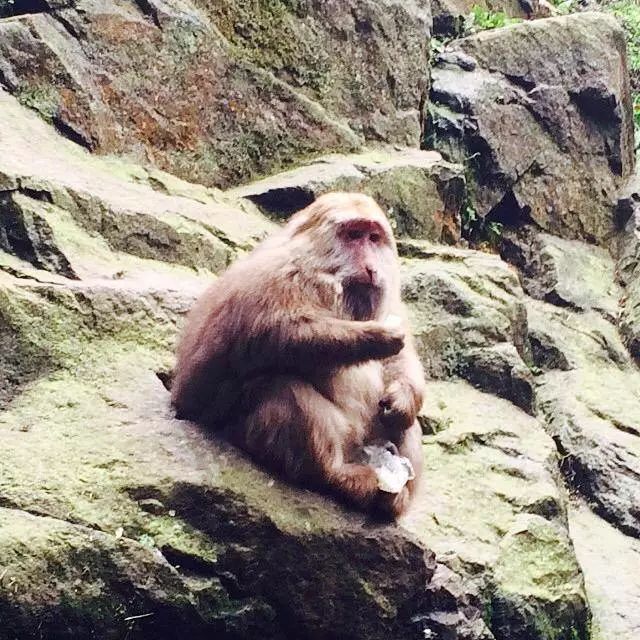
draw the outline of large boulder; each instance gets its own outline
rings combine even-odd
[[[523,23],[480,33],[455,42],[442,53],[433,71],[432,102],[426,127],[427,142],[448,160],[463,163],[467,169],[473,217],[510,224],[531,222],[551,234],[606,244],[616,230],[613,212],[618,190],[634,168],[633,124],[624,32],[613,17],[597,13],[586,13]]]
[[[365,141],[417,144],[420,133],[420,109],[428,62],[430,15],[427,0],[379,2],[375,0],[349,0],[345,2],[288,2],[284,0],[249,5],[242,0],[207,3],[185,0],[153,0],[106,3],[101,0],[83,0],[76,2],[11,2],[3,13],[25,14],[0,22],[0,77],[4,86],[69,138],[99,153],[121,153],[204,185],[227,186],[322,151],[355,149]]]

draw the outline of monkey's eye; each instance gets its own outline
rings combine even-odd
[[[369,237],[370,241],[375,244],[377,244],[381,239],[381,235],[378,233],[371,233]]]
[[[364,235],[364,231],[360,229],[350,229],[347,233],[347,237],[351,240],[355,240],[362,239]]]

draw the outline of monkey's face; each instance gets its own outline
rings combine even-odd
[[[347,220],[337,224],[336,253],[340,260],[336,275],[342,284],[345,310],[354,320],[368,320],[377,317],[382,310],[387,292],[391,289],[396,262],[394,244],[387,225],[374,219],[362,217]]]

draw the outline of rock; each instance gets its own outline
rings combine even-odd
[[[532,374],[513,344],[499,344],[484,348],[472,349],[466,354],[462,367],[461,375],[467,380],[476,386],[493,393],[500,397],[508,399],[525,411],[532,414],[535,412],[535,394]]]
[[[636,174],[622,193],[618,205],[618,210],[623,228],[620,234],[617,250],[618,257],[617,266],[618,277],[625,288],[624,296],[622,300],[620,318],[620,331],[630,352],[635,359],[640,360],[640,174]]]
[[[273,227],[254,211],[241,209],[218,192],[189,184],[157,171],[148,171],[122,161],[94,158],[74,144],[65,141],[37,117],[21,107],[13,97],[0,90],[0,183],[4,184],[0,200],[0,246],[31,262],[34,266],[72,277],[99,272],[104,276],[106,268],[113,278],[126,266],[109,259],[109,251],[114,250],[145,259],[158,259],[195,268],[203,268],[218,271],[226,267],[239,252],[252,246]]]
[[[596,639],[617,638],[621,640],[633,640],[638,637],[640,626],[640,587],[637,569],[640,564],[640,542],[622,534],[613,527],[593,514],[585,504],[575,503],[569,510],[569,520],[570,530],[576,554],[585,576],[585,584],[593,618],[592,627],[592,637]]]
[[[425,479],[430,498],[419,503],[407,516],[404,525],[429,540],[438,560],[456,572],[471,575],[466,589],[475,588],[483,604],[484,618],[495,638],[512,638],[586,637],[587,611],[582,579],[566,527],[563,500],[555,481],[555,447],[539,422],[510,403],[479,391],[460,381],[429,382],[423,418],[439,426],[437,433],[425,436]],[[435,635],[426,637],[457,637]]]
[[[523,18],[529,18],[537,15],[539,3],[537,0],[433,0],[432,6],[433,20],[433,30],[434,36],[441,37],[461,36],[464,31],[465,21],[476,7],[482,8],[495,13],[501,12],[510,17]]]
[[[510,404],[458,382],[431,382],[426,418],[447,428],[425,439],[427,479],[413,514],[398,526],[379,526],[319,495],[285,484],[261,471],[226,443],[173,416],[163,378],[172,365],[174,342],[183,317],[218,265],[178,242],[165,246],[154,241],[157,227],[203,235],[212,247],[219,240],[235,257],[272,226],[247,202],[124,162],[95,158],[59,136],[7,94],[0,94],[0,179],[6,187],[0,217],[3,232],[0,259],[0,611],[4,637],[136,637],[157,640],[189,636],[242,640],[304,637],[365,639],[449,637],[467,640],[503,640],[506,628],[523,629],[533,639],[584,637],[587,612],[579,571],[567,540],[562,498],[554,473],[554,445],[536,420]],[[441,316],[452,338],[461,340],[461,356],[478,348],[525,348],[526,330],[521,291],[514,271],[495,255],[404,240],[405,293],[426,337]],[[514,575],[524,558],[527,570]]]
[[[186,0],[127,0],[114,5],[97,0],[86,0],[81,3],[37,1],[28,4],[28,14],[0,23],[0,77],[4,86],[68,137],[90,149],[105,154],[124,153],[138,161],[167,170],[183,178],[211,186],[229,186],[278,169],[317,152],[357,149],[365,140],[417,145],[420,134],[420,106],[426,83],[431,16],[426,0],[402,1],[352,0],[340,3],[291,3],[278,1],[259,6],[231,0],[210,5]]]
[[[635,506],[640,498],[640,417],[637,408],[640,397],[640,374],[631,361],[614,326],[595,313],[585,314],[554,308],[543,303],[528,302],[527,307],[531,335],[538,337],[548,353],[554,353],[564,366],[554,367],[539,358],[540,347],[532,349],[534,364],[547,372],[536,378],[536,391],[541,412],[562,456],[560,466],[569,484],[593,503],[598,513],[632,536],[640,533],[640,515]]]
[[[525,352],[527,325],[522,291],[515,271],[497,256],[481,252],[406,241],[400,244],[400,251],[406,257],[403,261],[403,295],[408,305],[417,348],[428,376],[441,379],[459,375],[480,387],[513,401],[530,412],[534,404],[530,376],[521,357]]]
[[[557,369],[564,370],[586,368],[596,371],[600,368],[616,367],[622,370],[631,370],[629,358],[615,326],[594,311],[581,313],[528,298],[525,303],[528,323],[528,338],[531,343],[533,364],[542,370]]]
[[[640,398],[640,373],[631,360],[614,325],[595,311],[581,313],[528,299],[527,308],[533,364],[543,373],[537,376],[535,387],[540,411],[561,455],[560,467],[568,484],[587,499],[598,514],[629,535],[640,536],[640,513],[636,506],[640,498],[640,414],[637,409]]]
[[[449,161],[466,163],[472,207],[478,219],[516,225],[531,221],[544,231],[570,239],[582,239],[606,245],[616,231],[613,210],[618,190],[634,168],[632,112],[623,31],[613,17],[595,13],[581,13],[568,16],[521,23],[501,29],[485,31],[452,43],[449,48],[475,58],[479,67],[469,72],[456,65],[440,63],[433,70],[430,113],[426,126],[427,142]]]
[[[640,497],[640,416],[637,409],[640,398],[640,374],[636,371],[600,367],[591,369],[583,367],[576,370],[564,372],[554,371],[547,373],[538,381],[537,392],[539,406],[562,457],[561,468],[569,484],[592,503],[596,512],[627,534],[640,538],[640,512],[638,508]]]
[[[283,218],[313,202],[318,196],[329,191],[360,191],[372,196],[389,213],[398,235],[454,243],[460,239],[460,213],[465,196],[465,183],[461,167],[444,162],[438,153],[410,149],[396,150],[388,149],[357,155],[343,156],[335,155],[322,158],[315,163],[232,190],[230,196],[247,198],[266,214]]]
[[[612,322],[617,321],[619,300],[622,294],[615,280],[616,264],[607,250],[577,241],[567,240],[525,229],[517,233],[505,232],[501,244],[501,253],[502,257],[518,266],[523,278],[523,286],[526,293],[535,298],[547,301],[559,306],[566,306],[579,310],[596,310]]]

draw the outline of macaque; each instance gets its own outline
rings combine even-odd
[[[294,215],[285,226],[222,274],[193,307],[179,346],[172,390],[172,402],[179,417],[195,420],[212,428],[224,429],[230,440],[262,464],[307,487],[328,490],[357,508],[394,519],[406,511],[422,468],[421,433],[416,417],[423,401],[424,383],[423,370],[413,347],[400,294],[399,269],[396,246],[388,219],[372,198],[361,194],[329,193]],[[381,491],[372,466],[358,462],[357,453],[366,443],[386,441],[412,464],[416,475],[398,494]]]

